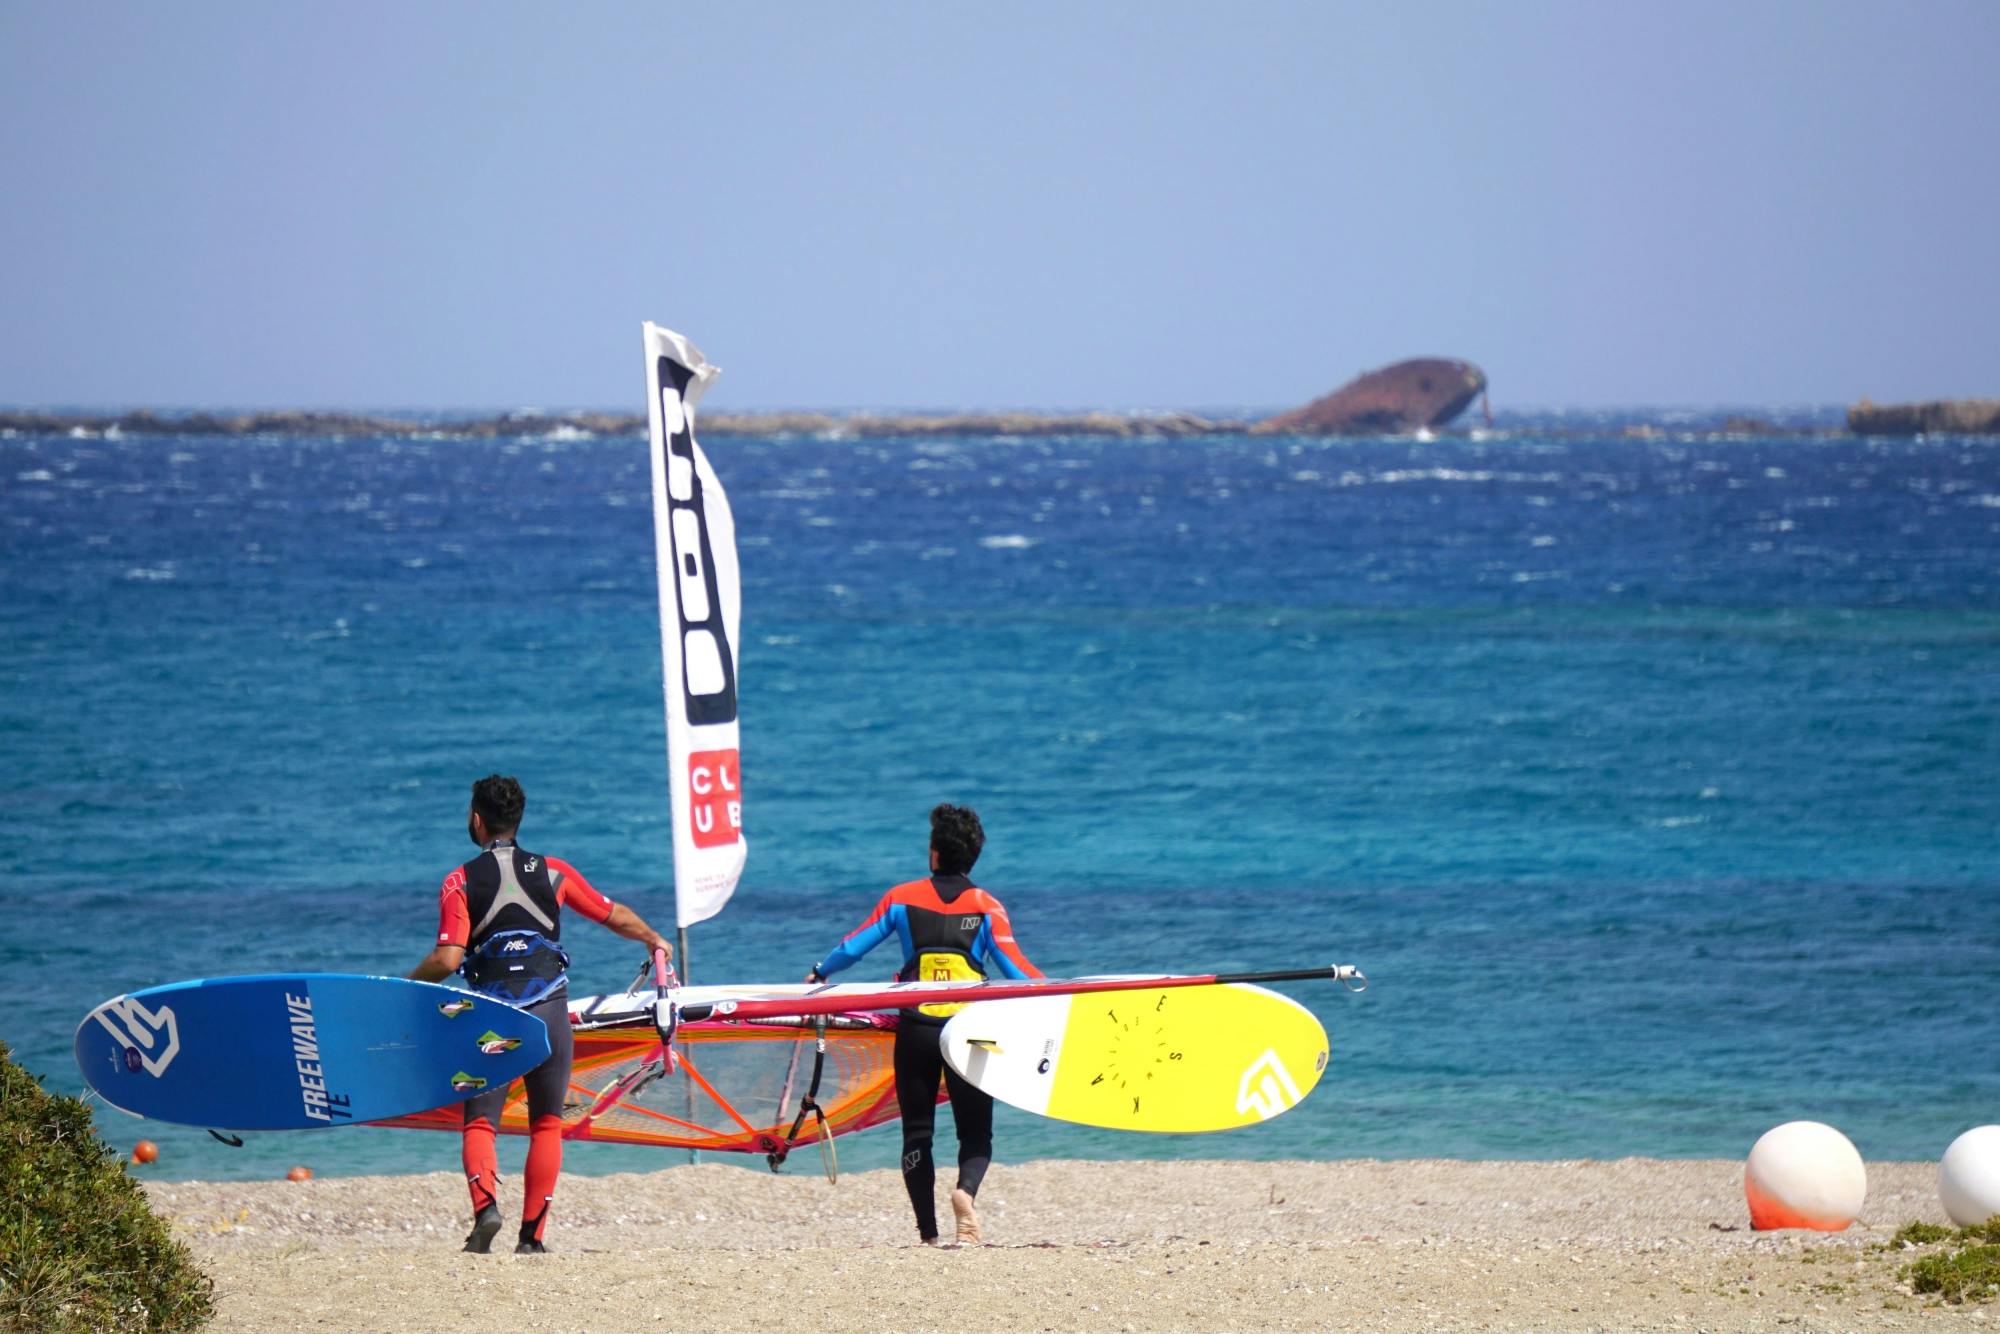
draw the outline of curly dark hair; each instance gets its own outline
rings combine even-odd
[[[490,834],[497,836],[512,834],[518,829],[525,807],[525,794],[514,777],[491,774],[472,784],[471,808],[482,817]]]
[[[930,812],[931,833],[930,846],[937,854],[937,871],[946,874],[966,874],[972,869],[982,850],[985,837],[979,817],[971,808],[941,803]]]

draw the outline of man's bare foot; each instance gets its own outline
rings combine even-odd
[[[957,1223],[957,1238],[960,1245],[976,1246],[981,1244],[981,1227],[973,1196],[964,1190],[954,1188],[951,1197],[951,1204]]]

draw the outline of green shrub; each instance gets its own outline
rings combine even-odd
[[[1970,1244],[1959,1248],[1926,1256],[1905,1267],[1902,1274],[1916,1293],[1935,1293],[1947,1302],[1956,1304],[1971,1300],[1982,1300],[2000,1293],[2000,1244]]]
[[[1961,1229],[1960,1236],[1965,1239],[2000,1244],[2000,1214],[1996,1214],[1984,1222]]]
[[[1931,1244],[1955,1236],[1951,1228],[1937,1224],[1914,1221],[1906,1224],[1893,1235],[1890,1242],[1891,1248],[1899,1248],[1904,1245],[1919,1246]]]
[[[1935,1224],[1912,1222],[1899,1229],[1891,1240],[1890,1247],[1931,1245],[1940,1242],[1951,1242],[1951,1247],[1923,1257],[1897,1271],[1916,1293],[1935,1294],[1951,1304],[1983,1300],[2000,1294],[2000,1214],[1982,1223],[1955,1230]]]
[[[213,1284],[184,1245],[172,1239],[166,1222],[152,1212],[142,1191],[113,1151],[94,1134],[90,1108],[78,1099],[51,1094],[12,1058],[5,1043],[0,1041],[0,1328],[11,1331],[194,1330],[214,1315]]]

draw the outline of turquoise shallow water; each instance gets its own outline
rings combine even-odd
[[[1228,1137],[1132,1138],[1002,1114],[1002,1157],[1124,1155],[1268,1157],[1740,1155],[1767,1126],[1799,1116],[1833,1121],[1872,1158],[1932,1158],[1967,1125],[2000,1120],[1992,989],[2000,970],[2000,441],[1631,439],[1569,423],[1429,442],[716,439],[708,449],[736,507],[746,582],[742,678],[750,869],[729,911],[694,934],[698,979],[789,981],[866,913],[883,886],[921,871],[925,809],[940,798],[977,805],[992,836],[979,876],[1009,903],[1024,947],[1051,973],[1361,963],[1375,981],[1365,996],[1291,987],[1327,1021],[1335,1062],[1319,1092],[1287,1117]],[[120,439],[0,438],[0,783],[14,836],[0,964],[0,1037],[54,1088],[79,1090],[68,1041],[83,1012],[109,994],[179,977],[298,968],[402,972],[427,948],[438,877],[462,858],[465,788],[489,769],[519,773],[531,796],[524,837],[660,921],[671,918],[649,504],[643,440]],[[436,1169],[456,1162],[447,1137],[379,1130],[262,1137],[231,1151],[195,1131],[148,1127],[174,1177]],[[628,947],[578,927],[580,986],[621,987],[638,963]],[[578,1147],[571,1168],[618,1171],[659,1161],[642,1151]],[[891,1162],[890,1132],[847,1140],[850,1166]],[[105,1111],[114,1141],[141,1129]]]

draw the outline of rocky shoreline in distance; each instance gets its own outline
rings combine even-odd
[[[1910,404],[1878,405],[1865,397],[1847,412],[1849,431],[1862,435],[1971,434],[2000,434],[2000,399],[1939,400]]]
[[[798,435],[833,439],[986,436],[1200,437],[1244,434],[1320,436],[1367,435],[1426,429],[1444,435],[1466,435],[1467,427],[1288,423],[1293,414],[1267,418],[1205,417],[1186,412],[1118,413],[1100,411],[1058,414],[1019,412],[874,414],[786,411],[702,414],[698,428],[704,437]],[[244,436],[262,435],[455,439],[645,436],[648,423],[643,415],[584,411],[552,413],[520,412],[474,417],[430,417],[315,411],[67,413],[0,410],[0,433],[53,435]],[[1846,433],[1858,435],[2000,434],[2000,399],[1954,400],[1902,405],[1876,405],[1865,399],[1847,411]],[[1626,437],[1650,438],[1684,434],[1804,437],[1840,434],[1838,426],[1789,424],[1736,415],[1691,428],[1686,421],[1633,422],[1614,429]],[[1603,435],[1606,428],[1536,425],[1537,430],[1566,436]]]
[[[584,411],[561,413],[514,412],[490,417],[430,418],[314,411],[265,411],[230,414],[199,412],[179,414],[138,410],[114,415],[0,411],[0,430],[28,434],[112,434],[194,436],[278,435],[482,439],[560,435],[645,436],[649,425],[644,415]],[[1237,434],[1251,425],[1243,420],[1213,420],[1182,412],[1045,414],[1021,412],[874,415],[791,411],[762,413],[702,413],[698,424],[703,436],[794,435],[884,438],[965,435],[1018,435],[1185,436]]]

